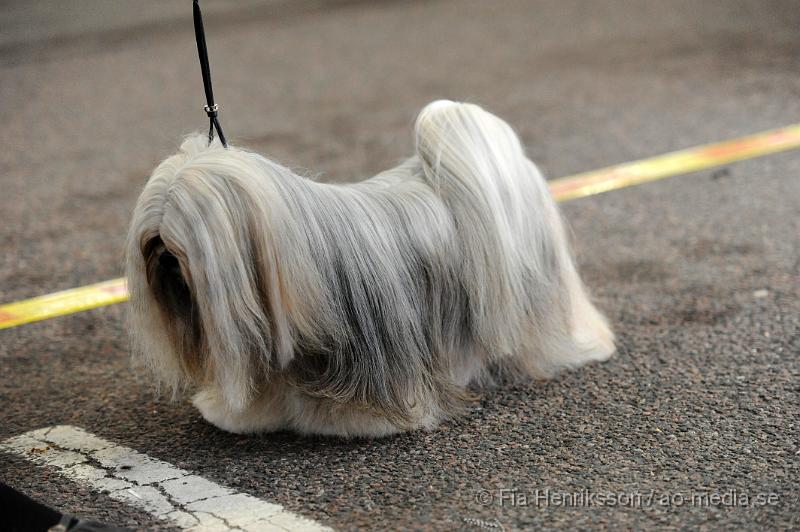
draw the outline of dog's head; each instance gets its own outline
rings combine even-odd
[[[173,390],[184,384],[202,384],[214,381],[221,384],[230,405],[243,406],[251,395],[258,375],[265,375],[273,365],[286,366],[293,353],[284,343],[289,336],[277,265],[271,242],[274,201],[270,201],[270,181],[279,186],[267,161],[246,151],[233,148],[227,149],[198,135],[186,140],[177,154],[167,159],[156,169],[143,190],[135,208],[126,251],[135,351]]]

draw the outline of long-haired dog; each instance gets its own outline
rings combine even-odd
[[[193,402],[208,421],[224,430],[241,433],[290,429],[301,433],[349,436],[381,436],[418,428],[430,429],[463,406],[470,383],[482,382],[499,369],[509,376],[546,377],[561,369],[608,358],[614,350],[613,337],[604,317],[594,308],[576,271],[560,214],[538,169],[525,155],[518,137],[505,122],[475,105],[437,100],[423,109],[415,123],[416,154],[397,167],[360,183],[341,185],[324,184],[303,177],[259,155],[193,135],[154,171],[136,205],[127,244],[127,270],[135,354],[173,391],[189,385],[197,390]]]

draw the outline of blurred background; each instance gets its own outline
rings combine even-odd
[[[207,0],[203,2],[213,78],[223,126],[231,140],[330,180],[361,179],[395,163],[412,149],[409,129],[417,110],[430,100],[443,97],[473,101],[508,119],[518,129],[535,159],[551,177],[783,124],[798,91],[800,9],[796,1],[732,0],[618,1],[401,1]],[[4,301],[37,293],[39,281],[56,288],[74,285],[79,277],[97,279],[117,274],[120,245],[134,197],[157,162],[175,149],[184,134],[206,128],[202,87],[188,1],[143,0],[133,2],[98,0],[38,1],[4,0],[0,12],[0,155],[5,251],[0,262],[0,296]]]

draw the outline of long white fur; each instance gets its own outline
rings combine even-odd
[[[314,182],[254,153],[194,135],[155,170],[136,204],[127,244],[127,273],[131,298],[130,315],[135,354],[172,390],[196,386],[195,404],[208,421],[229,432],[252,432],[288,429],[304,433],[350,436],[382,436],[407,430],[435,427],[441,420],[458,412],[470,395],[466,388],[499,373],[516,378],[547,377],[560,370],[607,358],[614,352],[613,336],[603,316],[594,308],[576,271],[559,211],[537,167],[527,158],[517,136],[505,122],[475,105],[438,100],[423,108],[415,124],[416,154],[399,166],[360,183],[337,185]]]

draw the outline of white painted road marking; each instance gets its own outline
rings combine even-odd
[[[87,485],[98,491],[107,491],[109,497],[146,511],[156,517],[186,529],[201,531],[224,531],[231,530],[254,531],[330,531],[330,528],[285,510],[281,505],[267,502],[246,494],[236,492],[165,462],[155,459],[129,448],[112,443],[76,427],[65,425],[45,428],[25,433],[0,442],[0,450],[15,454],[37,464],[52,467],[69,480]]]

